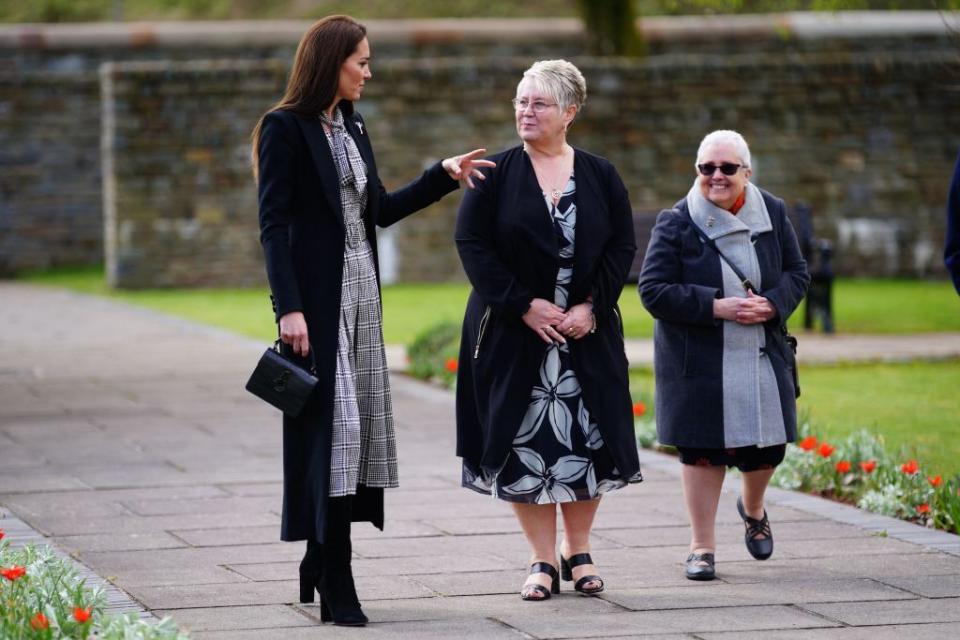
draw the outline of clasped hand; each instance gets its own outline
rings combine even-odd
[[[748,290],[746,298],[738,297],[731,297],[716,299],[713,304],[714,316],[721,319],[732,321],[745,325],[749,325],[767,322],[776,316],[776,310],[769,300]]]
[[[565,312],[562,308],[544,299],[536,298],[531,301],[529,310],[521,317],[524,323],[536,333],[548,344],[555,342],[566,344],[566,338],[579,339],[588,334],[593,327],[594,319],[591,305],[587,303],[575,305]]]

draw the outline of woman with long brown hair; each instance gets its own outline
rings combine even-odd
[[[389,225],[425,207],[457,188],[459,180],[472,187],[472,178],[483,178],[478,169],[494,163],[478,159],[483,149],[447,158],[401,189],[388,194],[380,182],[367,127],[353,106],[370,77],[370,49],[364,25],[347,16],[330,16],[315,23],[300,41],[284,97],[260,119],[252,135],[253,167],[258,180],[261,240],[283,349],[306,364],[315,360],[320,385],[300,417],[284,416],[283,443],[284,485],[281,538],[286,541],[307,540],[306,552],[300,566],[301,602],[313,602],[315,589],[321,594],[321,619],[343,625],[364,625],[368,620],[361,610],[352,575],[350,531],[351,521],[368,521],[383,528],[383,489],[397,486],[395,436],[383,340],[375,227]]]

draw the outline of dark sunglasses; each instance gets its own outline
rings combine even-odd
[[[710,163],[705,163],[703,164],[698,164],[697,168],[702,175],[707,176],[712,176],[719,167],[721,173],[728,176],[733,176],[744,164],[724,163],[717,165]]]

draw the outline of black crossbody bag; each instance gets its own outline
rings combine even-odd
[[[761,295],[754,285],[736,265],[726,257],[716,244],[696,223],[691,220],[691,225],[705,245],[709,247],[727,264],[737,277],[746,291]],[[789,334],[785,321],[780,321],[779,330],[784,341],[792,353],[793,358],[787,358],[787,353],[783,354],[788,366],[791,370],[793,380],[795,387],[795,397],[800,397],[801,391],[799,383],[798,369],[795,356],[797,351],[798,342],[795,336]]]

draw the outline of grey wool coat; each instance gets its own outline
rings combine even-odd
[[[767,446],[796,440],[795,358],[780,328],[804,296],[810,279],[782,199],[749,185],[748,198],[754,197],[750,223],[728,214],[704,217],[703,212],[692,212],[686,198],[659,215],[645,257],[639,283],[640,300],[655,318],[654,340],[658,439],[664,444],[694,448],[720,449],[752,445]],[[776,317],[757,328],[714,319],[713,299],[734,295],[747,296],[742,286],[713,249],[703,243],[693,226],[695,218],[728,258],[732,258],[776,309]]]

